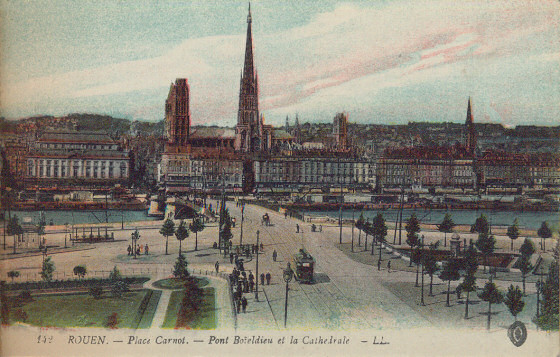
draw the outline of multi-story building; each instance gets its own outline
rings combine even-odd
[[[189,139],[191,120],[190,122],[189,93],[189,86],[186,78],[177,78],[175,84],[171,84],[168,96],[165,105],[165,129],[169,144],[176,146],[186,146]]]
[[[25,138],[16,134],[3,134],[0,143],[6,162],[5,163],[7,170],[15,182],[22,182],[25,177],[26,169],[26,159],[29,149],[29,144]]]
[[[54,184],[60,187],[67,184],[72,185],[77,183],[85,185],[109,185],[126,181],[129,177],[130,161],[127,151],[122,150],[118,144],[106,134],[97,132],[46,132],[39,138],[27,156],[27,181],[41,186]]]

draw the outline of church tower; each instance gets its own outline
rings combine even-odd
[[[171,84],[168,96],[165,105],[165,127],[168,143],[177,147],[183,147],[187,146],[189,139],[191,121],[190,120],[189,95],[189,86],[186,78],[177,78],[175,82]]]
[[[244,66],[241,76],[239,100],[238,119],[236,130],[235,150],[243,152],[250,153],[270,150],[271,142],[271,129],[264,125],[264,118],[259,114],[258,91],[258,77],[254,68],[253,51],[252,30],[251,26],[252,22],[250,3],[247,19],[247,33]]]
[[[471,107],[471,100],[469,96],[468,104],[466,121],[465,126],[466,131],[465,134],[465,146],[467,150],[470,154],[474,156],[476,154],[477,140],[476,130],[475,130],[472,112]]]

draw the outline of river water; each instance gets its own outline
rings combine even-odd
[[[508,226],[512,224],[514,219],[517,218],[520,227],[530,229],[538,229],[544,220],[548,223],[549,227],[558,229],[559,225],[559,212],[528,212],[506,211],[478,210],[445,210],[403,209],[403,223],[414,213],[422,223],[433,224],[439,224],[443,220],[445,213],[450,213],[455,224],[460,225],[472,225],[481,214],[485,214],[492,226]],[[379,211],[387,221],[395,221],[398,213],[397,209],[388,209],[386,210],[363,210],[364,219],[370,218],[370,222],[376,216]],[[307,211],[303,214],[310,216],[327,216],[338,219],[339,215],[339,211]],[[344,219],[351,219],[354,211],[345,209],[342,213]],[[359,218],[361,211],[357,209],[354,213],[355,219]]]
[[[106,223],[105,210],[98,211],[86,210],[81,211],[59,210],[55,210],[53,211],[43,211],[48,225],[52,224],[56,225],[73,224],[96,223]],[[148,216],[146,210],[137,211],[133,210],[107,210],[107,221],[110,223],[123,222],[133,222],[138,221],[153,220],[154,218]],[[11,214],[18,217],[20,222],[29,223],[38,223],[39,219],[40,211],[12,211]]]

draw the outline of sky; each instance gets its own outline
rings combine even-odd
[[[293,124],[296,113],[301,122],[330,122],[338,112],[347,112],[352,123],[398,124],[412,121],[465,122],[468,97],[472,98],[474,121],[501,123],[507,125],[560,125],[560,0],[522,1],[436,1],[360,1],[260,0],[251,2],[254,53],[260,92],[259,106],[267,124],[283,125],[287,115]],[[138,120],[158,121],[164,118],[164,104],[171,84],[177,78],[187,78],[190,86],[192,124],[232,126],[236,124],[240,75],[243,68],[248,6],[246,1],[42,1],[0,0],[0,115],[10,119],[38,115],[62,115],[70,113],[97,113]]]

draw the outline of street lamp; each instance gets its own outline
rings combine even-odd
[[[137,251],[136,248],[137,241],[140,237],[140,235],[137,229],[135,231],[131,233],[132,246],[134,255],[134,259],[137,259],[136,252]]]
[[[258,261],[259,255],[259,236],[260,232],[258,229],[256,233],[257,238],[256,240],[257,244],[256,255],[256,281],[255,300],[258,301],[259,301],[258,295],[258,291],[259,271],[259,259]]]
[[[64,247],[67,248],[67,240],[68,230],[69,224],[67,223],[65,223],[65,234],[64,239],[65,237],[65,242]]]
[[[286,328],[287,320],[288,304],[288,300],[289,282],[292,280],[293,276],[293,272],[291,268],[289,261],[286,268],[283,272],[283,278],[286,283],[285,298],[285,305],[284,324],[284,328]]]

